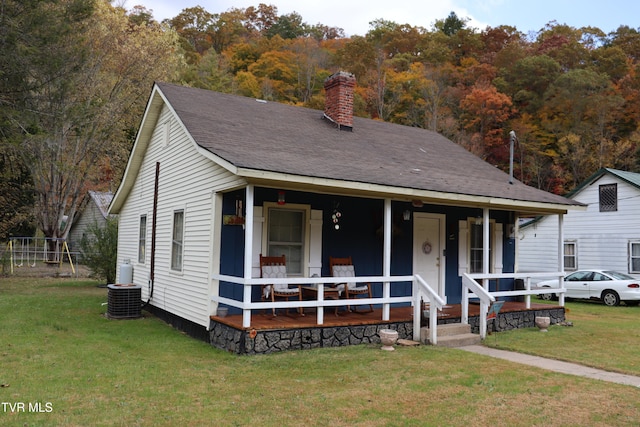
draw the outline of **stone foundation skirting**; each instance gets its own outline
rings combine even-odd
[[[499,313],[496,319],[489,319],[487,325],[487,330],[491,332],[498,332],[516,329],[536,327],[535,322],[535,317],[550,317],[551,324],[557,324],[565,321],[565,311],[564,307],[556,307],[556,308]],[[469,317],[472,333],[479,333],[479,316]],[[457,318],[457,323],[461,320]]]
[[[209,333],[210,337],[210,344],[215,347],[226,350],[232,353],[251,355],[272,353],[281,351],[344,346],[374,343],[380,343],[379,330],[384,329],[398,330],[398,339],[412,339],[413,333],[413,322],[384,323],[386,324],[344,326],[334,327],[316,327],[296,329],[270,330],[240,330],[218,322],[211,320]]]

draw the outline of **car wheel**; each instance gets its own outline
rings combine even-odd
[[[541,299],[547,301],[555,300],[556,297],[555,294],[551,293],[546,293],[544,294],[540,294],[539,297]],[[548,288],[548,286],[544,286],[543,288]]]
[[[545,293],[547,294],[540,294],[540,299],[547,301],[550,301],[555,299],[555,294],[549,293]]]
[[[618,306],[620,302],[620,298],[619,298],[618,294],[613,291],[609,290],[603,292],[602,297],[601,297],[604,304],[608,306]]]

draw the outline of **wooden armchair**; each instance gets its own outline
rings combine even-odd
[[[332,277],[355,277],[355,270],[351,256],[343,258],[333,257],[329,258],[330,270]],[[371,283],[364,283],[346,282],[337,286],[344,292],[347,299],[358,297],[360,295],[365,295],[372,299]],[[372,312],[374,307],[370,304],[370,310],[362,313]],[[357,312],[357,308],[352,311]]]
[[[261,278],[286,278],[287,276],[285,255],[279,256],[264,256],[260,253],[260,266]],[[264,301],[269,299],[274,303],[276,298],[283,298],[288,299],[292,297],[297,297],[301,302],[302,296],[301,284],[291,288],[286,284],[270,284],[268,285],[263,285],[261,289],[261,297]],[[300,315],[304,316],[303,308],[298,308]],[[275,307],[272,309],[274,318],[277,315]]]

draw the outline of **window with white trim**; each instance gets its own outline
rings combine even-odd
[[[629,241],[629,253],[630,257],[629,262],[629,273],[640,273],[640,241]]]
[[[476,220],[469,220],[469,273],[484,273],[483,266],[484,258],[483,253],[484,249],[483,240],[483,223]],[[494,229],[493,222],[490,223],[489,244],[489,260],[490,266],[489,271],[490,273],[494,272],[492,258],[494,243],[493,234],[494,236]]]
[[[574,241],[565,241],[564,244],[563,255],[564,261],[564,266],[565,270],[577,270],[577,243]]]
[[[173,217],[172,244],[171,255],[171,269],[177,271],[182,271],[183,265],[183,254],[184,232],[184,210],[175,210]]]
[[[145,263],[146,253],[146,231],[147,215],[140,215],[139,232],[139,236],[138,259],[138,263],[143,264]]]
[[[276,207],[269,207],[268,214],[266,244],[266,251],[269,256],[279,256],[284,254],[286,256],[287,272],[288,275],[297,276],[302,275],[305,267],[304,262],[306,250],[305,246],[306,242],[308,210],[291,207],[284,208]]]

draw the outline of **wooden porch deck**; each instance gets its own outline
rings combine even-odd
[[[389,321],[382,321],[382,308],[377,308],[372,312],[355,313],[349,312],[341,307],[336,317],[333,307],[325,309],[323,325],[317,325],[317,318],[315,309],[305,310],[305,316],[301,316],[292,310],[289,314],[285,315],[284,310],[280,310],[277,316],[273,316],[271,310],[263,310],[257,313],[252,313],[250,328],[242,328],[242,315],[229,315],[225,317],[211,316],[212,320],[228,326],[238,330],[253,329],[260,331],[266,330],[301,329],[320,326],[325,327],[371,325],[412,321],[412,307],[391,307]],[[554,305],[531,302],[531,308],[527,310],[524,302],[506,301],[500,310],[501,314],[510,312],[531,311],[558,307]],[[461,304],[447,306],[438,316],[438,320],[447,321],[461,317]],[[469,317],[478,316],[480,308],[478,304],[469,304]]]

